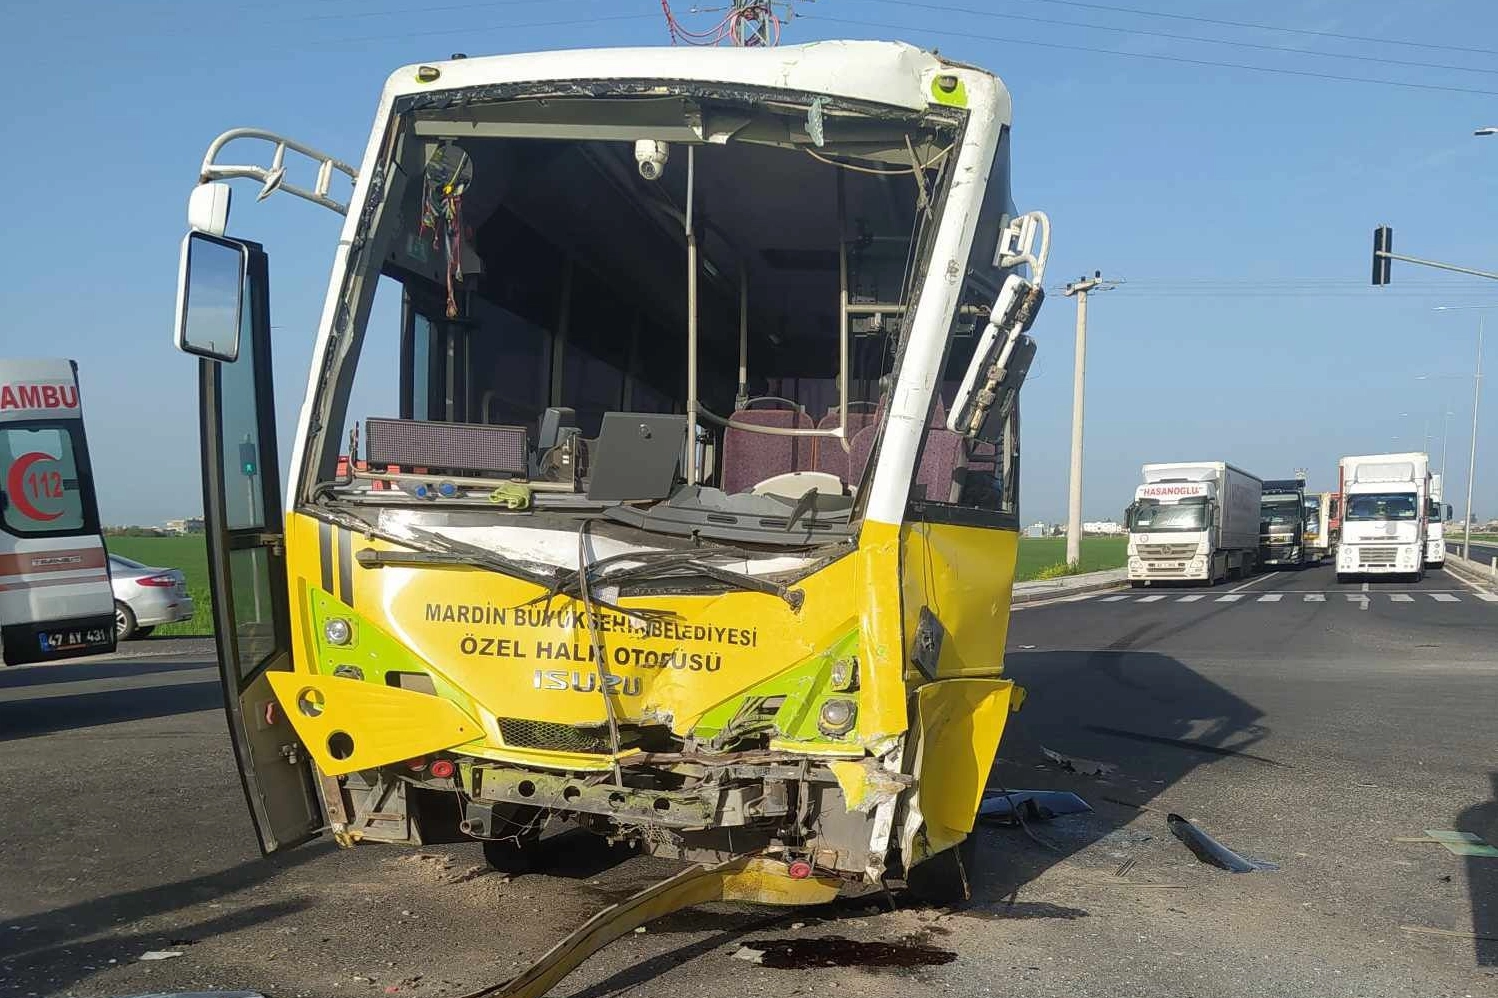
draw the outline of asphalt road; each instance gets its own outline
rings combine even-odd
[[[1498,843],[1498,760],[1493,756],[1498,598],[1438,572],[1419,583],[1336,584],[1330,566],[1200,590],[1125,591],[1019,610],[1012,621],[1006,666],[1030,697],[1009,723],[991,782],[1011,789],[1075,789],[1095,811],[1020,828],[982,826],[974,902],[957,910],[883,909],[874,898],[799,913],[721,905],[679,914],[609,947],[555,990],[569,996],[913,995],[1498,995],[1498,859],[1460,859],[1438,845],[1395,841],[1435,829],[1465,829]],[[305,847],[267,862],[256,851],[226,742],[206,648],[141,641],[151,658],[0,671],[0,906],[0,994],[118,995],[172,989],[257,988],[271,995],[454,995],[502,979],[592,912],[670,869],[559,839],[546,873],[509,880],[482,872],[477,848]],[[1200,863],[1166,829],[1170,811],[1187,815],[1240,853],[1278,868],[1235,876]],[[790,938],[847,967],[777,970],[732,958],[743,943]],[[949,963],[894,970],[868,967],[848,941],[923,945],[953,955]],[[1111,766],[1103,778],[1062,770],[1046,751]],[[183,956],[139,963],[142,952],[166,949]]]
[[[1473,541],[1471,545],[1471,560],[1475,561],[1482,565],[1491,565],[1493,559],[1498,558],[1498,543]],[[1448,532],[1447,543],[1447,550],[1460,555],[1463,547],[1459,530],[1455,535],[1455,540],[1450,539],[1452,535]]]

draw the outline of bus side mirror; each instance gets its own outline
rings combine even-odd
[[[1453,518],[1453,507],[1448,503],[1444,508],[1444,519],[1450,522]]]
[[[977,344],[948,416],[947,428],[968,438],[994,443],[1001,439],[1003,426],[1014,406],[1036,349],[1036,343],[1025,334],[1033,323],[1044,296],[1043,289],[1011,274],[1006,280],[990,312],[989,321]]]
[[[192,230],[184,240],[181,255],[177,301],[175,343],[179,350],[212,360],[234,362],[238,355],[240,333],[245,316],[244,291],[249,249],[239,241]]]

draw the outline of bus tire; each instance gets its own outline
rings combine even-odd
[[[120,601],[115,601],[115,622],[117,642],[129,640],[136,636],[138,628],[134,614],[126,604]]]

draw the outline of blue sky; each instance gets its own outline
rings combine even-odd
[[[1049,285],[1098,269],[1128,282],[1091,302],[1084,510],[1088,519],[1119,515],[1146,460],[1225,459],[1270,478],[1308,468],[1313,487],[1332,487],[1339,454],[1420,448],[1426,424],[1439,465],[1444,412],[1451,411],[1449,495],[1465,493],[1472,379],[1417,380],[1415,374],[1469,374],[1481,315],[1498,341],[1498,310],[1433,312],[1434,305],[1498,304],[1498,283],[1395,264],[1393,287],[1367,287],[1372,226],[1393,224],[1397,251],[1498,270],[1498,138],[1472,138],[1473,127],[1498,123],[1498,5],[1485,2],[1137,0],[1092,5],[1044,0],[937,0],[921,5],[865,0],[814,0],[786,30],[784,42],[836,37],[900,38],[997,71],[1013,92],[1015,201],[1048,212],[1054,225]],[[105,521],[153,523],[200,509],[194,362],[171,349],[170,323],[185,204],[206,144],[221,130],[241,124],[276,129],[357,163],[383,79],[396,65],[469,53],[668,42],[658,0],[188,2],[167,0],[115,3],[8,0],[0,53],[16,84],[0,116],[7,139],[0,166],[2,352],[8,355],[65,355],[77,359]],[[230,232],[263,242],[269,252],[283,460],[299,402],[339,219],[285,196],[254,205],[253,187],[241,184]],[[1026,521],[1064,516],[1068,459],[1074,305],[1055,292],[1035,328],[1042,347],[1025,392],[1023,514]],[[1479,431],[1476,512],[1498,516],[1498,397],[1489,395]],[[1116,7],[1424,43],[1432,47],[1366,42],[1125,13]],[[1334,81],[1171,60],[1198,60],[1488,92],[1466,93]],[[1308,51],[1274,51],[1157,37],[1164,33]]]

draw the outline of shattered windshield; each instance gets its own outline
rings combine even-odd
[[[716,531],[726,516],[745,529],[802,535],[801,525],[849,524],[884,414],[906,316],[928,252],[934,200],[947,182],[956,126],[904,113],[828,125],[827,140],[815,149],[784,137],[804,124],[805,110],[673,99],[524,102],[410,115],[394,156],[408,182],[393,185],[376,241],[384,248],[375,308],[353,381],[345,435],[362,449],[340,465],[345,493],[369,498],[467,500],[502,508],[618,505],[620,519],[650,529],[656,522],[628,504],[671,502],[662,516]],[[622,110],[656,123],[639,128],[676,139],[630,140],[610,124]],[[962,490],[959,458],[925,493],[942,501]],[[952,437],[939,402],[928,432]]]

